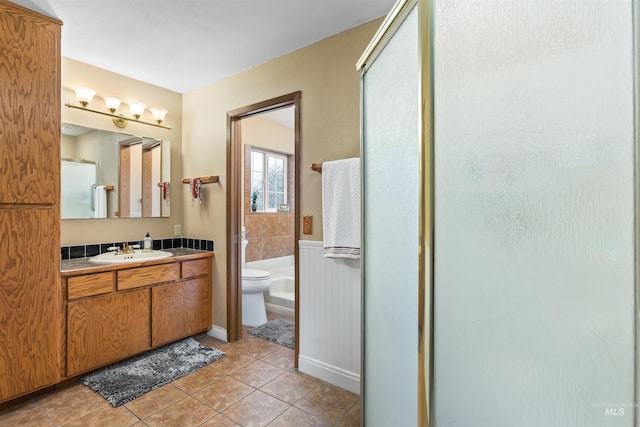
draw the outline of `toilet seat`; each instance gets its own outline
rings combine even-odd
[[[270,277],[270,273],[267,271],[255,269],[242,269],[242,281],[259,281],[271,278]]]

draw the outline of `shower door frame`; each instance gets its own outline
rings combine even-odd
[[[418,113],[419,119],[418,149],[420,153],[418,183],[419,181],[418,244],[418,280],[415,284],[418,291],[418,315],[416,327],[418,338],[418,366],[415,367],[418,378],[418,399],[417,418],[419,426],[428,426],[431,411],[433,359],[433,240],[434,233],[433,190],[433,86],[432,71],[433,67],[432,42],[432,14],[433,0],[398,0],[394,5],[358,61],[356,67],[360,74],[361,145],[362,161],[366,163],[364,141],[364,76],[413,9],[417,7],[418,19],[418,61],[419,69],[415,70],[420,88]],[[363,238],[362,281],[362,348],[365,349],[365,287],[366,237],[365,229],[366,215],[364,209],[364,188],[366,184],[363,178],[363,189],[362,234]],[[364,402],[366,376],[362,377],[361,398]],[[364,371],[366,355],[363,349],[361,365]],[[360,414],[364,421],[364,404]]]

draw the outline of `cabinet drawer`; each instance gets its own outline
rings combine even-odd
[[[179,278],[180,274],[180,263],[172,263],[145,267],[141,267],[117,271],[117,286],[118,290],[129,289],[139,287],[175,280]]]
[[[200,276],[207,275],[209,271],[209,258],[204,258],[206,259],[201,259],[189,261],[182,262],[182,278],[188,278]]]
[[[108,293],[114,290],[114,272],[106,272],[104,273],[92,274],[74,277],[69,277],[67,281],[68,300],[79,298]]]

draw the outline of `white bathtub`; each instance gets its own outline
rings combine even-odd
[[[295,270],[294,255],[288,256],[257,261],[247,262],[246,268],[258,269],[267,271],[271,274],[272,284],[269,290],[264,295],[266,310],[291,317],[294,317],[295,311]]]

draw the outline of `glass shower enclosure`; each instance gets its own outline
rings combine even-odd
[[[362,81],[363,245],[363,419],[367,426],[402,425],[463,426],[637,426],[637,339],[638,255],[637,251],[638,43],[638,1],[624,0],[506,2],[502,1],[402,0],[397,3],[358,65]]]

